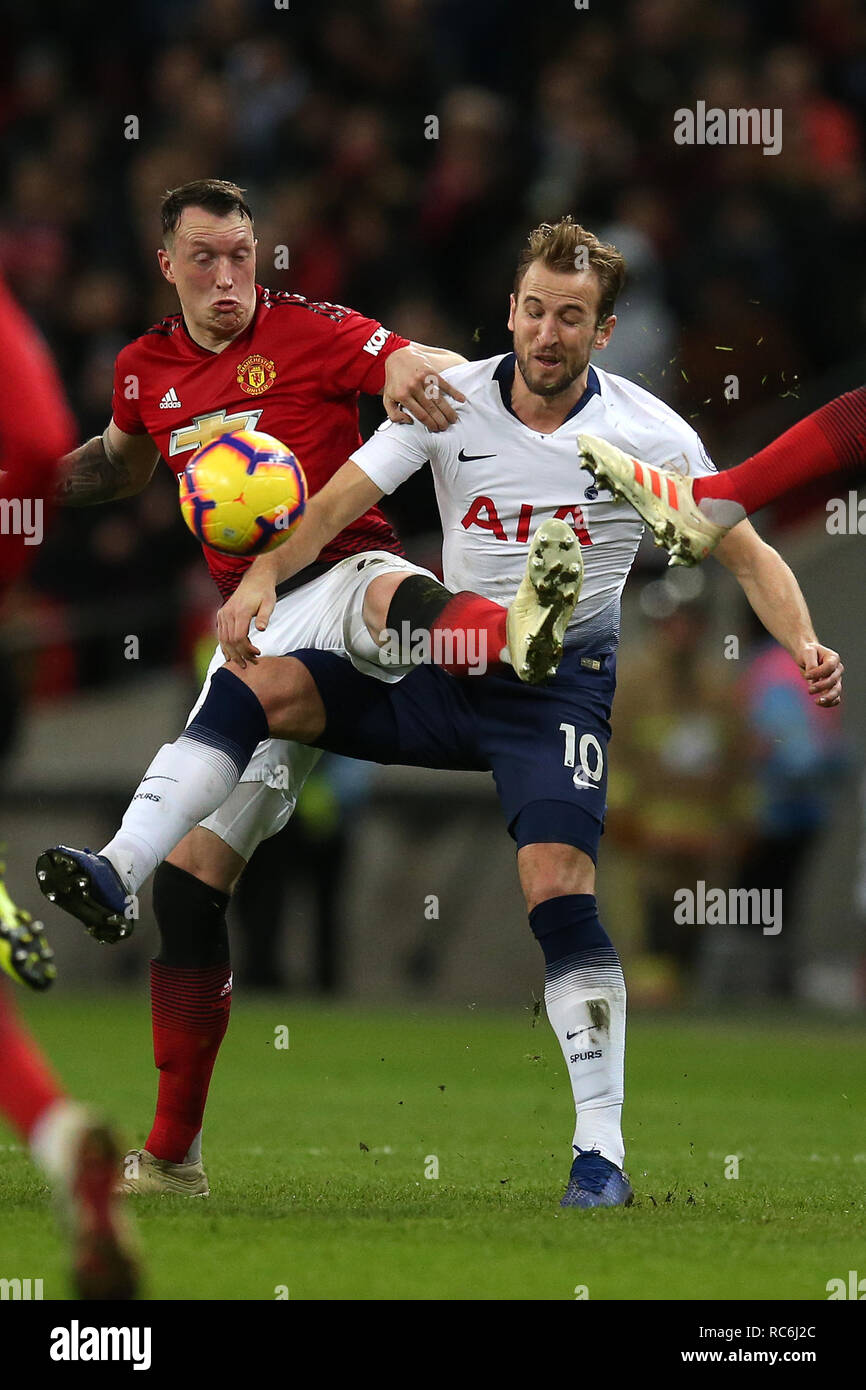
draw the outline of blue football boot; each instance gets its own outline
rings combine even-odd
[[[582,1150],[578,1148],[571,1169],[569,1181],[566,1191],[560,1202],[560,1206],[586,1208],[609,1206],[629,1206],[633,1202],[634,1194],[627,1176],[611,1161],[603,1157],[598,1150]]]
[[[42,853],[36,862],[36,875],[41,890],[45,897],[81,921],[91,935],[103,943],[115,943],[131,935],[135,923],[125,916],[129,900],[125,888],[111,863],[104,856],[66,846],[55,846]]]

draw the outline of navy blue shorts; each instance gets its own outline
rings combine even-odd
[[[380,763],[492,773],[508,827],[519,847],[538,842],[569,843],[586,852],[595,863],[605,813],[610,712],[615,688],[615,653],[592,657],[567,651],[554,680],[538,687],[524,683],[508,668],[498,668],[496,674],[455,678],[436,665],[422,665],[398,682],[389,684],[358,672],[345,657],[315,648],[288,652],[307,666],[318,688],[326,710],[326,727],[316,746],[344,755]]]

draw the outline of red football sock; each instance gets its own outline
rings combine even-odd
[[[231,999],[231,971],[229,963],[205,969],[178,968],[151,961],[151,984],[154,1060],[160,1074],[156,1115],[145,1148],[156,1157],[182,1163],[201,1127],[209,1085],[217,1054],[228,1025]]]
[[[13,1128],[26,1138],[47,1107],[64,1098],[64,1093],[52,1074],[44,1057],[29,1033],[14,1014],[11,1000],[4,988],[0,993],[0,1112]]]
[[[793,426],[761,451],[734,468],[695,480],[693,494],[698,503],[704,498],[723,498],[739,502],[750,514],[783,494],[824,475],[866,464],[866,387],[860,387],[835,399]]]
[[[432,660],[453,675],[466,676],[472,670],[481,670],[500,664],[500,653],[507,644],[506,629],[507,609],[470,591],[460,591],[451,598],[430,626],[432,638]]]

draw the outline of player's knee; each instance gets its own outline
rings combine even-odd
[[[294,656],[264,658],[240,672],[232,668],[259,699],[266,716],[271,735],[310,744],[323,731],[325,724],[324,706],[314,681],[307,667]]]
[[[586,853],[571,845],[542,843],[524,846],[518,853],[518,865],[520,880],[528,912],[549,899],[563,896],[593,894],[595,890],[595,865]]]
[[[167,857],[166,862],[196,879],[206,886],[227,894],[231,894],[245,866],[244,860],[228,845],[212,832],[196,827],[183,838]]]
[[[389,616],[393,601],[398,589],[405,584],[410,575],[405,572],[393,571],[371,581],[366,590],[363,601],[363,618],[368,631],[373,640],[378,643],[382,632],[392,626]]]
[[[292,738],[300,744],[311,744],[325,726],[325,711],[316,684],[304,664],[292,656],[263,656],[258,662],[242,667],[230,662],[224,668],[250,689],[263,709],[270,733],[275,738]]]
[[[240,681],[254,694],[261,704],[270,727],[272,720],[279,719],[283,711],[283,695],[280,685],[280,670],[282,663],[280,659],[275,657],[265,657],[254,663],[249,663],[243,668],[237,664],[229,662],[223,668]]]

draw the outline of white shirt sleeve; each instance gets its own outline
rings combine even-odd
[[[433,458],[435,450],[435,436],[417,421],[410,424],[398,424],[388,420],[381,425],[368,441],[353,453],[351,458],[383,493],[390,494],[403,482]]]

